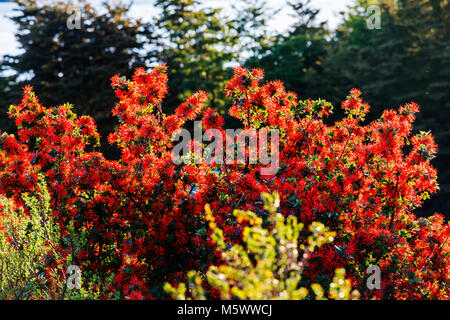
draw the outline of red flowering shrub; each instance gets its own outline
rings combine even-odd
[[[345,267],[347,276],[363,298],[449,298],[449,228],[439,213],[428,219],[417,219],[412,211],[438,189],[437,174],[430,161],[438,149],[431,134],[422,132],[411,137],[414,115],[420,108],[412,102],[395,110],[386,110],[379,120],[366,124],[361,123],[370,107],[362,101],[360,92],[354,88],[342,105],[347,116],[333,125],[326,125],[323,118],[332,112],[331,104],[322,100],[298,101],[295,93],[287,92],[280,81],[261,83],[263,71],[238,68],[224,90],[233,100],[229,113],[241,121],[245,129],[277,129],[280,133],[279,153],[280,167],[277,174],[261,175],[262,164],[239,163],[229,164],[174,164],[172,160],[173,132],[183,127],[186,121],[202,117],[204,128],[216,128],[225,134],[222,118],[206,106],[207,94],[199,91],[180,105],[172,115],[164,115],[160,105],[168,89],[166,67],[161,66],[148,73],[139,68],[131,81],[115,75],[111,82],[119,101],[113,111],[120,124],[109,140],[121,149],[121,158],[116,161],[106,159],[97,149],[99,135],[91,117],[76,117],[69,104],[49,109],[41,105],[30,87],[25,87],[22,102],[10,108],[10,116],[15,119],[18,130],[17,137],[4,133],[0,139],[0,192],[23,208],[22,193],[35,191],[39,173],[46,177],[55,221],[60,224],[62,240],[58,249],[80,266],[85,278],[105,279],[112,274],[116,276],[108,292],[118,292],[120,298],[166,298],[162,288],[165,282],[185,281],[187,270],[205,271],[209,265],[219,262],[203,212],[204,205],[208,203],[215,215],[215,221],[230,244],[239,243],[245,222],[236,220],[232,213],[235,209],[250,210],[264,218],[268,215],[259,199],[261,193],[277,191],[281,196],[279,210],[285,216],[294,215],[307,225],[316,220],[337,233],[335,241],[315,251],[304,270],[301,286],[316,283],[329,287],[336,269]],[[376,263],[382,270],[382,289],[367,290],[365,270]],[[74,234],[82,235],[83,245],[74,245]]]
[[[117,143],[123,154],[119,161],[107,161],[103,155],[95,151],[98,136],[93,120],[88,117],[77,118],[72,112],[69,105],[52,108],[43,107],[29,87],[25,88],[24,97],[20,105],[11,107],[10,115],[16,120],[18,138],[5,134],[2,139],[0,161],[1,192],[21,204],[20,194],[35,187],[38,173],[43,173],[47,179],[56,218],[64,231],[72,220],[75,230],[86,233],[86,245],[81,248],[66,247],[61,249],[75,253],[74,264],[80,265],[85,277],[94,276],[106,277],[112,273],[116,275],[114,290],[118,290],[125,297],[159,297],[158,285],[162,285],[168,276],[175,277],[185,269],[202,268],[203,256],[208,256],[208,242],[205,235],[200,232],[204,223],[199,217],[204,204],[192,196],[194,186],[202,183],[208,177],[201,168],[174,165],[170,157],[172,131],[182,126],[186,119],[193,117],[202,109],[207,96],[202,92],[197,93],[178,108],[176,114],[168,117],[162,114],[159,105],[167,90],[167,77],[165,68],[161,66],[148,75],[141,69],[137,70],[131,82],[115,76],[111,81],[120,101],[113,111],[120,123],[118,130],[108,138],[113,143]]]

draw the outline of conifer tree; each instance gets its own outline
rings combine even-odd
[[[265,50],[270,48],[273,43],[273,38],[275,35],[269,31],[269,20],[274,18],[279,13],[280,9],[275,10],[270,8],[266,0],[249,0],[239,2],[233,5],[234,17],[234,29],[238,38],[237,55],[239,62],[244,63],[246,59],[252,58],[256,59],[262,55]]]
[[[156,22],[159,39],[155,43],[156,53],[151,53],[169,66],[169,85],[171,89],[168,98],[163,107],[166,111],[171,111],[188,96],[198,90],[203,90],[208,92],[212,107],[223,110],[225,105],[222,94],[223,86],[228,75],[224,70],[227,63],[232,62],[234,56],[232,48],[236,37],[232,37],[231,21],[224,22],[221,9],[202,7],[198,0],[157,0],[155,5],[162,10]]]
[[[445,212],[449,205],[450,183],[450,172],[447,167],[450,151],[448,147],[450,139],[450,104],[450,63],[449,58],[450,38],[448,25],[450,6],[448,1],[438,0],[380,0],[376,1],[360,0],[347,13],[343,22],[337,30],[334,38],[328,45],[329,52],[324,63],[325,74],[323,78],[324,86],[330,91],[326,97],[336,104],[343,100],[339,92],[344,92],[354,87],[360,88],[365,94],[366,99],[372,107],[372,119],[379,116],[386,106],[395,107],[413,101],[419,104],[422,110],[417,120],[417,129],[422,130],[431,130],[436,137],[440,150],[434,162],[440,173],[440,192],[425,203],[418,214],[422,215],[428,212]],[[379,29],[370,29],[367,24],[368,20],[373,13],[368,8],[373,5],[379,6],[381,23]]]
[[[23,52],[15,56],[5,56],[1,69],[14,72],[15,76],[3,79],[7,84],[0,93],[0,114],[4,118],[10,104],[18,103],[23,85],[30,84],[41,93],[40,98],[46,105],[57,106],[69,101],[73,103],[76,111],[94,116],[101,124],[101,128],[111,129],[111,122],[110,106],[116,102],[116,98],[109,86],[109,79],[117,73],[129,74],[136,66],[142,66],[145,62],[138,51],[142,46],[142,37],[151,37],[150,25],[138,20],[133,20],[128,16],[129,4],[119,3],[113,5],[103,2],[103,13],[99,13],[87,0],[47,2],[38,0],[14,0],[18,5],[18,14],[11,19],[19,26],[16,37]],[[107,135],[103,131],[102,137]]]
[[[326,36],[328,33],[324,24],[317,21],[317,17],[319,10],[312,8],[310,0],[302,1],[289,2],[295,21],[288,31],[287,35],[278,35],[274,45],[264,51],[260,57],[252,58],[247,61],[246,65],[250,67],[260,67],[266,70],[266,79],[277,79],[282,78],[287,88],[298,92],[302,95],[307,92],[312,97],[319,97],[320,93],[319,86],[321,70],[321,63],[326,54]]]

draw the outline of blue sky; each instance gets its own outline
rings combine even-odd
[[[15,30],[15,25],[6,17],[13,15],[15,5],[4,0],[0,0],[0,56],[7,54],[14,54],[18,52],[18,46],[14,36]],[[313,7],[321,8],[320,19],[328,22],[329,26],[333,28],[339,21],[339,11],[343,11],[347,6],[352,4],[354,0],[312,0]],[[135,0],[130,14],[135,17],[150,18],[158,11],[154,8],[152,0]],[[280,12],[279,16],[270,23],[270,27],[277,31],[282,31],[287,28],[291,20],[286,9]],[[231,3],[235,3],[240,0],[203,0],[202,3],[207,6],[224,8],[224,10],[229,10]],[[274,8],[279,8],[285,6],[286,0],[267,0],[267,3]],[[97,4],[101,3],[101,0],[91,0],[92,3]]]

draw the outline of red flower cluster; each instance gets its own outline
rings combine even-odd
[[[229,114],[242,121],[244,127],[276,129],[280,131],[280,169],[276,175],[264,176],[260,174],[261,165],[241,164],[174,164],[171,159],[172,133],[202,114],[204,128],[223,128],[223,119],[214,111],[206,108],[207,94],[200,91],[189,98],[170,116],[162,113],[161,104],[168,89],[166,67],[161,65],[148,74],[142,69],[137,70],[131,81],[116,75],[111,80],[119,101],[112,113],[119,119],[119,127],[109,138],[110,143],[116,143],[122,152],[120,160],[111,161],[95,150],[99,137],[92,117],[76,117],[69,104],[49,109],[41,105],[30,87],[26,88],[21,104],[11,107],[10,114],[16,121],[19,137],[3,134],[0,140],[0,192],[21,205],[21,193],[35,190],[38,173],[45,174],[52,196],[52,206],[64,236],[68,237],[67,227],[72,220],[75,229],[87,235],[84,248],[60,247],[66,253],[71,252],[86,277],[102,278],[115,273],[115,281],[109,289],[120,293],[123,298],[163,298],[163,282],[185,280],[185,272],[192,269],[201,270],[218,261],[203,213],[204,204],[209,203],[216,220],[230,243],[240,242],[242,226],[232,215],[234,209],[250,209],[263,217],[267,215],[260,201],[260,193],[276,191],[281,195],[280,211],[286,215],[295,215],[305,223],[319,220],[337,233],[336,241],[317,250],[305,268],[303,281],[330,282],[337,267],[343,267],[364,298],[449,298],[449,243],[450,228],[439,213],[428,219],[417,219],[412,211],[438,189],[436,170],[429,164],[438,149],[432,136],[423,132],[411,137],[414,115],[420,107],[413,103],[383,113],[382,118],[367,124],[361,124],[370,107],[362,101],[360,90],[353,89],[342,105],[347,116],[330,127],[322,119],[333,111],[331,104],[322,100],[298,101],[295,93],[287,92],[280,81],[261,83],[263,71],[237,68],[224,93],[234,100]],[[368,290],[365,284],[367,265],[377,264],[382,270],[382,290]]]

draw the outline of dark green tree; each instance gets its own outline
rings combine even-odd
[[[393,98],[406,90],[400,88],[405,85],[404,76],[408,71],[411,63],[408,59],[407,48],[406,44],[410,42],[409,36],[404,29],[397,25],[393,15],[395,9],[393,1],[379,2],[380,16],[380,29],[372,29],[368,27],[369,20],[374,13],[368,10],[373,1],[362,0],[357,2],[346,14],[344,21],[338,28],[328,47],[329,52],[324,65],[328,86],[332,90],[328,98],[337,103],[343,99],[342,95],[353,87],[362,88],[366,100],[372,102],[373,112],[371,116],[376,117],[387,105],[383,104],[387,97]]]
[[[144,66],[145,62],[139,52],[143,45],[143,39],[151,37],[151,26],[140,21],[131,19],[127,14],[130,4],[118,3],[111,5],[106,2],[102,5],[105,12],[99,13],[86,0],[52,2],[33,0],[16,0],[19,14],[11,19],[18,25],[17,39],[23,52],[15,56],[6,56],[1,69],[13,72],[14,76],[2,79],[4,87],[0,92],[0,113],[3,118],[10,105],[20,102],[21,88],[26,84],[31,84],[39,94],[39,98],[45,105],[55,106],[68,102],[73,103],[78,114],[85,113],[94,116],[98,122],[102,135],[106,135],[105,129],[111,129],[111,109],[116,101],[115,95],[110,86],[110,78],[117,73],[129,74],[135,66]]]
[[[273,43],[274,33],[270,32],[268,22],[276,17],[280,10],[280,9],[275,10],[269,7],[266,0],[245,0],[232,5],[234,15],[233,24],[237,39],[236,54],[240,63],[245,63],[246,60],[251,58],[256,59],[260,58],[263,53],[264,49],[270,48]]]
[[[326,46],[327,42],[326,37],[329,33],[323,22],[317,22],[317,16],[320,10],[311,8],[311,0],[304,1],[295,1],[288,3],[292,10],[295,21],[286,35],[278,35],[275,40],[273,45],[268,48],[263,48],[260,55],[249,59],[245,64],[250,67],[259,67],[264,69],[266,78],[271,80],[278,79],[282,79],[288,89],[297,92],[302,96],[307,95],[312,98],[318,98],[326,93],[320,85],[322,69],[321,65],[326,55]]]
[[[450,170],[448,166],[450,159],[450,31],[450,2],[446,0],[422,0],[418,1],[408,0],[398,0],[398,9],[397,14],[398,24],[407,31],[411,39],[408,48],[409,58],[411,62],[409,72],[402,97],[404,99],[409,96],[423,108],[418,120],[419,128],[423,130],[431,130],[435,136],[440,148],[434,163],[439,173],[439,180],[441,191],[426,202],[422,213],[435,211],[449,214],[450,202]]]
[[[384,109],[397,107],[411,101],[418,103],[423,108],[417,119],[417,128],[421,130],[431,130],[440,146],[440,150],[434,163],[438,170],[441,192],[430,200],[426,201],[419,214],[436,211],[445,213],[450,204],[450,171],[447,166],[450,156],[450,107],[450,63],[449,58],[450,38],[448,25],[450,9],[449,2],[444,0],[382,0],[376,1],[360,0],[346,13],[344,21],[336,31],[333,39],[329,42],[327,59],[323,62],[325,87],[330,89],[327,98],[337,105],[342,99],[342,94],[354,87],[361,88],[365,99],[372,107],[371,117],[378,117]],[[367,23],[373,13],[367,9],[372,5],[377,5],[380,9],[381,24],[379,29],[369,29]]]
[[[158,38],[155,42],[156,53],[150,54],[158,57],[160,62],[166,63],[169,68],[169,94],[163,106],[166,112],[171,111],[188,96],[199,90],[203,90],[209,93],[211,107],[224,111],[225,102],[222,92],[224,84],[229,75],[225,70],[226,64],[233,61],[234,57],[233,49],[236,39],[232,34],[232,21],[222,15],[221,9],[214,9],[200,6],[200,2],[196,0],[157,0],[155,5],[162,10],[156,21]]]

